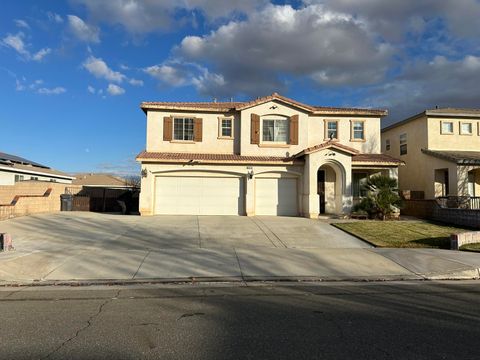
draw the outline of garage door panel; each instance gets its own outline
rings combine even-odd
[[[269,215],[292,216],[298,216],[297,195],[297,183],[296,179],[284,178],[257,178],[255,186],[255,215]]]
[[[155,210],[155,214],[173,214],[196,215],[237,215],[243,213],[244,203],[244,194],[243,183],[240,178],[236,177],[157,177],[156,191]]]

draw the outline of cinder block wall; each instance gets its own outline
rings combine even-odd
[[[60,211],[60,195],[65,193],[67,187],[72,193],[77,193],[81,191],[82,187],[65,184],[37,181],[24,181],[11,186],[0,186],[0,221],[8,218],[38,213],[55,212]],[[14,206],[9,206],[17,195],[20,197]],[[43,196],[48,189],[52,189],[48,196]]]

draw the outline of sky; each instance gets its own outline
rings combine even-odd
[[[145,148],[145,116],[138,106],[143,101],[212,101],[247,100],[275,92],[311,105],[377,108],[388,109],[390,115],[382,121],[384,126],[432,107],[480,107],[480,0],[301,0],[284,2],[265,0],[65,0],[3,0],[0,23],[0,151],[22,156],[66,172],[109,172],[127,174],[139,172],[134,157]]]

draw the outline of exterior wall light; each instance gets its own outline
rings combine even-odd
[[[148,174],[147,172],[147,168],[146,170],[145,168],[141,170],[141,176],[142,178],[146,178]]]
[[[247,175],[248,179],[252,180],[251,179],[253,178],[254,174],[252,167],[247,167]]]

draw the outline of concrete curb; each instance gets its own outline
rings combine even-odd
[[[69,286],[74,287],[91,286],[108,285],[112,286],[142,284],[176,284],[215,283],[236,283],[275,282],[296,282],[300,283],[305,282],[372,282],[407,281],[460,280],[480,280],[480,269],[472,269],[458,272],[443,274],[423,274],[401,275],[397,276],[393,275],[360,277],[351,276],[325,277],[289,277],[281,276],[251,277],[197,277],[175,278],[122,279],[111,279],[55,280],[17,281],[0,281],[0,287],[34,287],[57,286]]]

